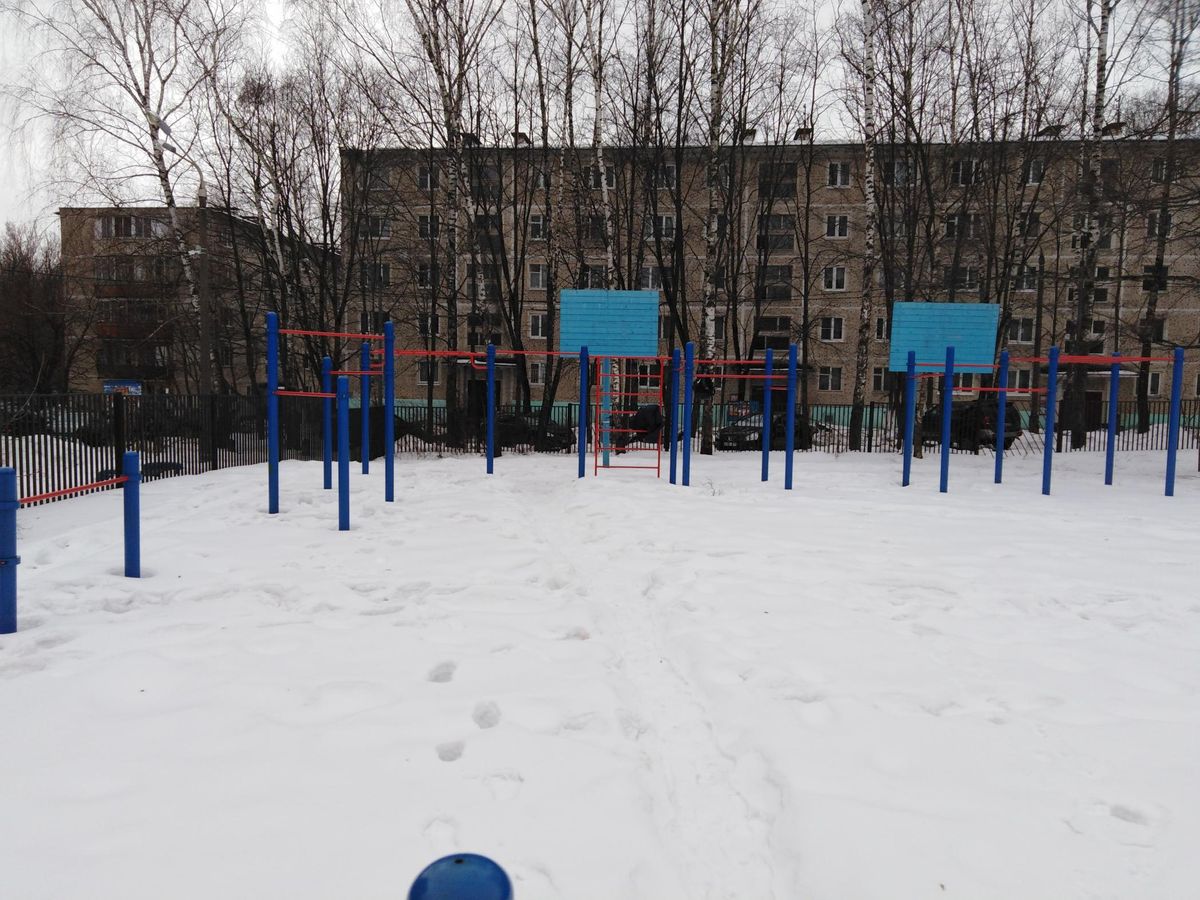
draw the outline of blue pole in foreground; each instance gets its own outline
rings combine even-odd
[[[942,387],[942,418],[941,441],[940,476],[939,492],[944,493],[948,492],[949,465],[950,455],[952,412],[954,363],[954,347],[949,345],[946,349],[946,359]]]
[[[1116,438],[1117,434],[1120,362],[1114,362],[1110,368],[1109,403],[1107,422],[1106,457],[1105,466],[1105,485],[1113,485]],[[1112,354],[1115,360],[1121,356],[1117,351]]]
[[[267,397],[268,455],[268,514],[275,514],[279,512],[279,465],[280,447],[279,442],[278,383],[278,318],[276,313],[270,312],[266,315],[267,333]]]
[[[350,527],[349,477],[350,458],[349,439],[349,376],[338,376],[337,382],[338,454],[338,518],[340,531],[348,531]]]
[[[1042,493],[1049,496],[1051,489],[1052,466],[1056,431],[1056,409],[1059,347],[1051,347],[1048,356],[1048,372],[1045,414]]]
[[[669,399],[670,405],[670,414],[668,418],[670,434],[669,483],[677,484],[677,464],[678,460],[680,415],[679,410],[679,386],[681,362],[681,352],[679,348],[674,348],[672,352]]]
[[[395,355],[394,351],[395,341],[393,324],[390,320],[384,323],[384,360],[383,369],[384,391],[385,485],[385,502],[394,502],[395,496],[395,377],[394,366]]]
[[[139,454],[134,451],[126,451],[123,457],[123,475],[128,479],[123,485],[124,555],[125,576],[131,578],[141,577],[140,564],[140,481]]]
[[[363,374],[360,378],[361,446],[361,468],[362,474],[369,474],[369,463],[370,455],[369,438],[370,376]],[[366,372],[370,367],[370,344],[364,341],[361,346],[360,357],[360,371]]]
[[[767,348],[765,354],[765,362],[763,388],[763,406],[761,480],[765,483],[769,478],[769,457],[771,438],[772,398],[773,349]]]
[[[332,489],[333,414],[333,397],[322,398],[323,452],[323,489],[328,490]],[[332,360],[329,356],[324,356],[322,363],[322,393],[333,394]]]
[[[994,481],[997,485],[1002,483],[1004,455],[1005,450],[1007,393],[1009,374],[1009,353],[1007,349],[1001,353],[997,387],[999,388],[997,418],[995,429],[995,470]]]
[[[9,467],[0,468],[0,634],[16,633],[17,627],[17,568],[21,560],[17,554],[16,515],[19,505],[15,468]]]
[[[486,471],[489,475],[494,473],[494,436],[495,414],[495,344],[489,343],[486,350]]]
[[[785,490],[791,490],[793,485],[793,477],[795,442],[795,430],[797,375],[798,366],[797,347],[796,343],[790,343],[788,353],[787,386],[787,407],[785,427]]]
[[[423,870],[410,888],[407,900],[512,900],[513,895],[511,882],[503,869],[489,858],[474,854],[457,854],[436,860]]]
[[[589,378],[590,362],[587,346],[581,346],[579,359],[580,371],[580,384],[579,413],[577,423],[578,478],[584,478],[586,470],[587,442],[589,415]]]
[[[909,351],[907,355],[904,410],[905,419],[904,426],[902,487],[910,485],[912,464],[916,397],[916,368],[915,351]]]
[[[1175,483],[1177,452],[1179,440],[1181,412],[1181,401],[1183,381],[1184,352],[1182,348],[1175,348],[1174,353],[1169,424],[1165,492],[1165,496],[1173,496]]]
[[[690,467],[692,436],[692,415],[694,372],[694,358],[695,348],[693,342],[688,342],[685,347],[684,378],[684,408],[683,415],[684,441],[682,455],[682,486],[690,486]]]

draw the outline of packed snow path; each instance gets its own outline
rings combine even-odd
[[[573,458],[502,457],[490,479],[479,459],[399,460],[396,504],[382,503],[382,472],[353,476],[353,532],[336,532],[336,496],[320,490],[320,464],[284,463],[281,516],[267,517],[262,466],[144,485],[143,580],[120,578],[119,495],[92,496],[21,513],[21,632],[0,639],[0,893],[11,898],[398,898],[424,863],[455,849],[488,853],[509,868],[520,900],[757,900],[803,898],[1158,898],[1194,896],[1200,870],[1200,590],[1195,546],[1200,482],[1185,455],[1176,499],[1161,497],[1161,454],[1119,456],[1117,486],[1104,489],[1099,454],[1060,455],[1052,498],[1039,495],[1039,460],[1010,460],[1002,488],[991,484],[990,459],[955,456],[949,496],[936,493],[936,458],[916,462],[914,486],[900,490],[897,457],[800,455],[794,492],[759,483],[757,456],[697,458],[688,491],[634,472],[575,480]]]

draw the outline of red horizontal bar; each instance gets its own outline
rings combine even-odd
[[[306,397],[336,399],[338,394],[330,392],[317,392],[299,391],[281,390],[277,389],[274,393],[278,396],[285,396]]]
[[[59,497],[67,496],[90,490],[121,484],[128,481],[128,476],[122,475],[114,478],[100,481],[76,487],[62,489],[19,499],[19,504],[28,504]]]
[[[755,359],[697,359],[693,361],[697,365],[735,365],[746,366],[753,365],[761,368],[765,367],[765,362],[763,358],[757,358]]]
[[[622,447],[615,445],[600,445],[599,449],[602,451],[610,451],[615,453],[632,452],[659,452],[658,446],[650,447]]]
[[[413,357],[446,357],[469,358],[476,358],[485,356],[487,354],[479,352],[462,350],[430,350],[416,349],[412,350],[398,349],[395,352],[395,356],[400,357],[412,356]]]
[[[287,335],[318,336],[352,339],[358,339],[366,341],[380,341],[384,340],[384,336],[375,334],[364,334],[301,329],[292,329],[280,328],[277,333]]]
[[[1123,363],[1159,362],[1172,362],[1174,358],[1168,357],[1105,357],[1083,356],[1068,356],[1064,355],[1059,357],[1060,364],[1084,364],[1107,365]]]
[[[597,392],[597,396],[614,397],[638,397],[642,396],[642,390],[637,392]],[[647,388],[646,391],[652,391],[652,388]]]
[[[606,465],[602,464],[598,467],[601,469],[628,469],[651,470],[657,470],[659,466],[642,466],[620,465]]]

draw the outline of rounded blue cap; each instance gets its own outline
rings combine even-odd
[[[437,860],[424,869],[413,883],[408,896],[410,900],[512,900],[512,887],[508,876],[500,866],[487,857],[470,853],[450,855]]]

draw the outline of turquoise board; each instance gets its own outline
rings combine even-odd
[[[943,370],[947,346],[955,347],[955,361],[958,366],[985,366],[994,364],[1000,307],[995,304],[958,304],[931,302],[894,303],[890,344],[889,369],[893,371],[906,371],[908,352],[915,351],[919,372]]]
[[[560,292],[560,328],[559,351],[575,354],[585,345],[591,356],[658,356],[659,292],[651,290],[632,291],[580,290],[571,289]]]

